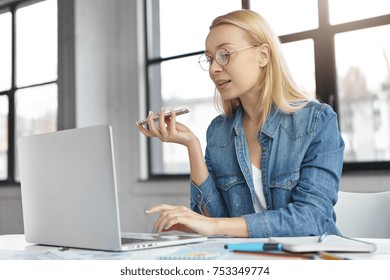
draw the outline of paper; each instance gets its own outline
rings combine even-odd
[[[7,250],[9,251],[1,250],[0,253],[0,260],[80,260],[97,259],[106,260],[127,259],[131,257],[132,253],[126,252],[127,253],[117,252],[112,252],[77,250],[68,249],[70,250],[51,249],[53,250],[41,251],[17,251]]]

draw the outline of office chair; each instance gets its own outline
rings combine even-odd
[[[390,191],[371,193],[357,193],[340,191],[339,194],[338,200],[334,208],[336,213],[336,224],[343,236],[357,238],[390,238]]]

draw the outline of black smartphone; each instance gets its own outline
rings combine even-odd
[[[176,116],[178,116],[184,114],[189,113],[189,109],[187,108],[176,109],[175,112]],[[137,121],[137,125],[142,124],[140,125],[144,125],[147,124],[148,120],[146,117],[145,119]],[[167,111],[164,116],[166,118],[170,117],[171,113],[171,111]],[[154,116],[153,121],[158,121],[159,116]]]

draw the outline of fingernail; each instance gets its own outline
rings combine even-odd
[[[149,213],[150,211],[150,209],[145,209],[144,211],[145,213]]]
[[[150,110],[148,114],[149,116],[153,114],[152,110],[151,112]]]

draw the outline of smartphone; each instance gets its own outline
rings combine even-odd
[[[176,109],[175,112],[176,116],[178,116],[184,114],[189,113],[189,109],[187,108]],[[147,124],[148,120],[146,117],[145,119],[137,121],[137,125],[139,124],[143,125]],[[164,116],[165,118],[169,118],[171,114],[171,111],[167,111]],[[153,120],[154,122],[158,121],[159,116],[154,116]]]

